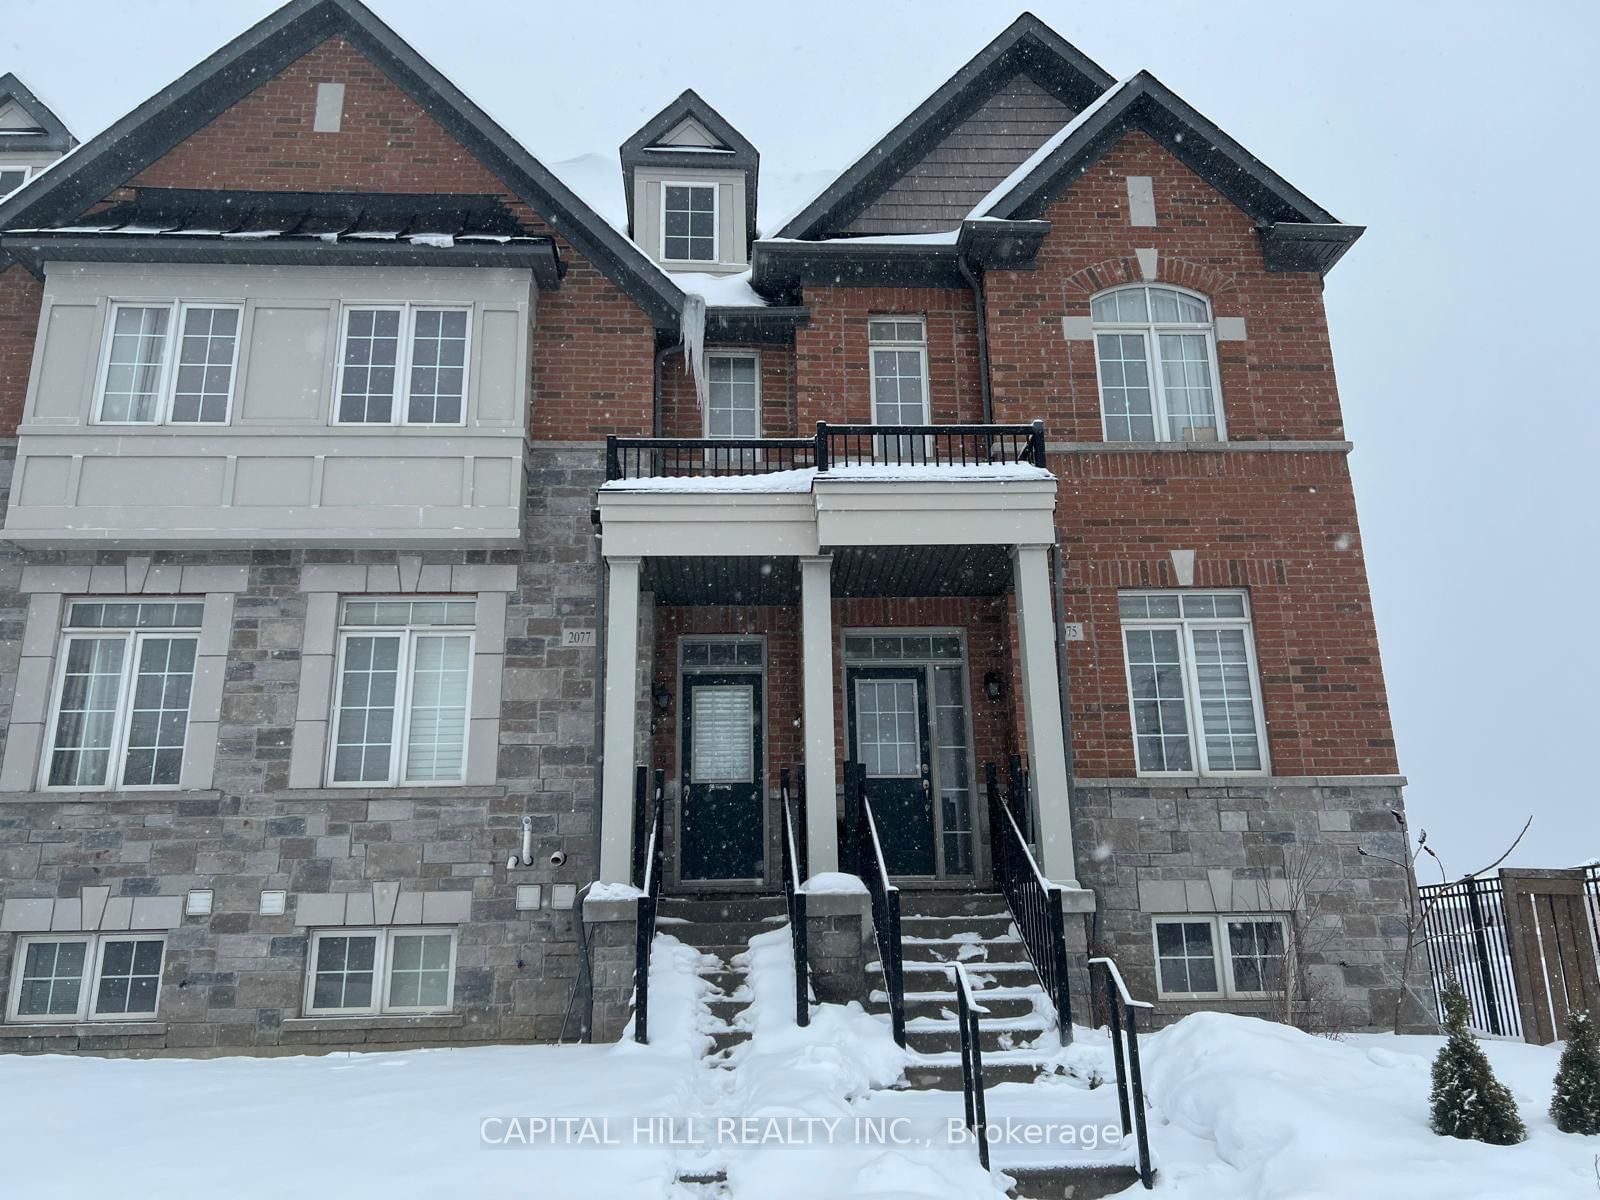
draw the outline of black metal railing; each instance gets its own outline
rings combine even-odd
[[[649,995],[650,963],[664,867],[664,772],[658,769],[655,774],[641,888],[636,918],[635,1017],[634,1037],[638,1043],[648,1043]]]
[[[1072,1042],[1072,1016],[1061,887],[1045,878],[1036,863],[1016,817],[1016,797],[1009,806],[1001,798],[996,766],[992,762],[984,764],[990,831],[991,857],[996,887],[1004,897],[1041,983],[1055,1007],[1061,1045]],[[1022,786],[1020,772],[1013,771],[1013,792]]]
[[[894,1039],[902,1048],[906,1045],[900,894],[887,869],[877,825],[870,803],[862,791],[864,768],[860,763],[846,762],[845,767],[847,810],[858,814],[853,832],[854,850],[852,857],[870,896],[874,928]]]
[[[1151,1165],[1138,1037],[1138,1012],[1153,1007],[1147,1002],[1133,1000],[1114,961],[1108,957],[1090,958],[1090,969],[1101,968],[1105,981],[1105,999],[1116,1072],[1120,1118],[1123,1137],[1136,1133],[1139,1177],[1144,1189],[1153,1189],[1154,1173]]]
[[[1502,880],[1494,876],[1423,885],[1418,887],[1421,925],[1441,1021],[1444,1017],[1441,997],[1449,981],[1458,984],[1469,1002],[1472,1026],[1488,1034],[1521,1037],[1523,1033],[1513,968]],[[1596,884],[1589,901],[1600,917],[1600,884]]]
[[[790,790],[789,770],[785,768],[780,771],[780,792],[782,811],[782,865],[784,894],[790,931],[795,977],[795,1004],[796,1024],[803,1027],[809,1025],[809,998],[810,994],[807,935],[807,897],[802,888],[803,878]]]
[[[1042,468],[1047,464],[1043,422],[1022,425],[832,425],[818,421],[814,436],[787,438],[637,438],[608,435],[606,446],[606,480],[730,475],[747,476],[814,467],[821,472],[852,466],[973,466],[1022,463]]]
[[[989,1011],[974,1000],[972,988],[963,964],[953,962],[950,966],[957,997],[963,1083],[965,1124],[976,1140],[980,1164],[986,1171],[990,1168],[984,1088],[979,1014]]]

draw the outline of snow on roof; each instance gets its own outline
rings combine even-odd
[[[670,272],[670,279],[686,293],[700,295],[709,307],[767,307],[769,302],[751,287],[752,272],[749,268],[732,274],[717,274],[698,272]]]
[[[996,204],[1027,177],[1095,114],[1099,111],[1131,81],[1130,77],[1117,82],[1047,140],[973,207],[967,219],[984,218]]]

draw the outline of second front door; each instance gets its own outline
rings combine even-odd
[[[863,789],[875,818],[886,865],[891,876],[934,876],[937,871],[928,710],[924,668],[862,667],[848,671],[849,719],[854,757],[863,767]]]
[[[685,674],[683,689],[681,823],[679,842],[679,879],[685,883],[760,880],[764,871],[762,677],[759,673]]]

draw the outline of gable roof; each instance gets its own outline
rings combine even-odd
[[[1270,265],[1276,269],[1327,271],[1364,231],[1362,227],[1342,224],[1145,70],[1116,85],[1044,144],[974,208],[968,219],[1034,220],[1041,217],[1046,207],[1130,130],[1147,133],[1251,217],[1262,231]]]
[[[394,82],[541,215],[553,229],[638,302],[659,328],[676,328],[685,296],[634,244],[604,221],[518,142],[359,0],[292,0],[210,56],[0,204],[0,227],[42,227],[84,211],[325,39],[340,34],[378,64]]]
[[[34,121],[36,129],[7,132],[0,149],[18,151],[52,151],[64,152],[76,145],[76,140],[64,124],[14,73],[0,74],[0,111],[13,102]]]
[[[626,140],[619,148],[629,233],[634,229],[634,177],[637,167],[644,165],[693,170],[710,168],[740,170],[747,174],[746,203],[747,244],[756,237],[756,225],[759,155],[754,145],[692,89],[687,89]],[[661,141],[687,122],[697,124],[717,143],[713,146],[670,146]]]
[[[1114,83],[1114,78],[1033,15],[1025,12],[862,156],[776,234],[780,238],[811,239],[826,236],[841,229],[956,124],[976,110],[998,87],[1025,70],[1076,111],[1084,108]]]

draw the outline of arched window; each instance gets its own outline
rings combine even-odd
[[[1168,287],[1136,285],[1105,292],[1091,300],[1091,310],[1096,346],[1104,435],[1107,441],[1216,441],[1225,438],[1216,367],[1213,324],[1209,303],[1204,297]]]

